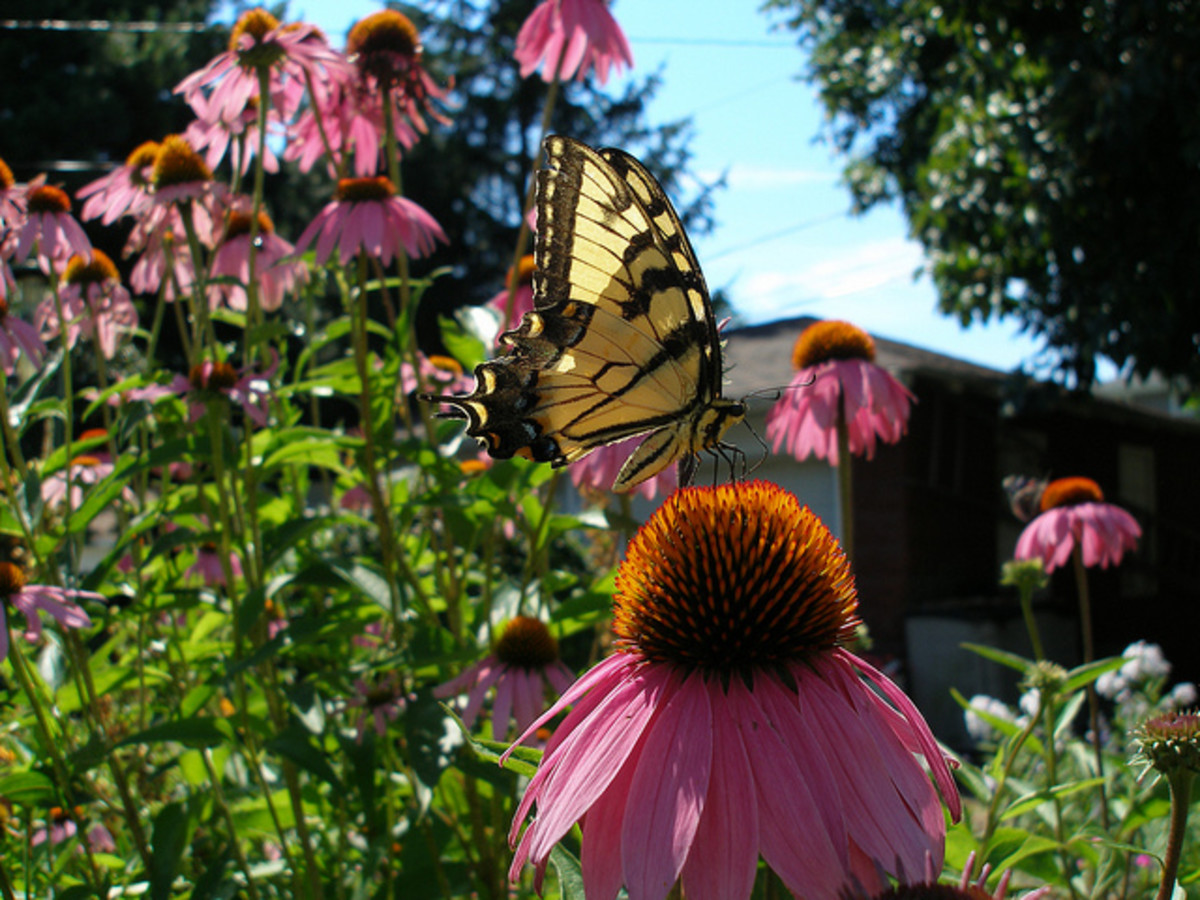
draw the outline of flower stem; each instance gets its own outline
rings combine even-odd
[[[1086,569],[1083,562],[1081,548],[1077,540],[1072,550],[1072,557],[1078,594],[1080,618],[1081,622],[1084,666],[1094,660],[1094,643],[1090,600]],[[1097,777],[1104,779],[1104,768],[1101,737],[1099,726],[1099,709],[1098,700],[1093,681],[1089,681],[1086,688],[1091,736]],[[1101,826],[1106,832],[1109,828],[1110,818],[1105,783],[1101,781],[1098,786],[1100,804]]]
[[[1171,803],[1168,842],[1164,858],[1161,882],[1155,900],[1170,900],[1173,896],[1182,847],[1185,838],[1194,772],[1185,768],[1180,768],[1168,775]]]
[[[837,426],[838,456],[837,474],[838,480],[839,502],[841,514],[841,545],[849,561],[854,562],[854,524],[853,501],[852,461],[849,445],[848,429],[843,411],[839,411]]]

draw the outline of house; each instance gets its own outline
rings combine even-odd
[[[966,696],[983,692],[1015,701],[1017,689],[1009,672],[960,648],[962,640],[990,644],[1031,656],[1015,592],[998,584],[1001,565],[1011,557],[1023,524],[1012,515],[1000,485],[1003,476],[1014,473],[1041,476],[1087,475],[1099,483],[1109,499],[1131,511],[1145,530],[1139,549],[1114,570],[1088,572],[1098,656],[1116,654],[1139,637],[1161,644],[1178,680],[1200,680],[1200,658],[1193,641],[1200,628],[1200,421],[1132,402],[1083,396],[899,342],[876,337],[877,360],[917,396],[906,437],[896,445],[880,447],[871,461],[855,458],[852,467],[856,573],[862,613],[874,641],[874,653],[897,660],[911,693],[944,739],[953,744],[965,740],[961,711],[948,692],[953,685]],[[780,388],[791,380],[791,351],[796,338],[813,319],[804,317],[733,330],[726,334],[726,396],[751,398],[747,429],[734,429],[726,436],[746,452],[753,474],[791,489],[838,534],[842,528],[834,469],[823,462],[764,453],[765,416]],[[1077,600],[1073,571],[1057,573],[1035,605],[1048,655],[1069,666],[1079,662]]]

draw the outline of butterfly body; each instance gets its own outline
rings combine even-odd
[[[722,363],[716,325],[703,276],[678,217],[659,185],[636,159],[616,149],[594,150],[567,137],[549,136],[545,144],[547,167],[538,173],[538,224],[533,281],[535,307],[515,329],[500,336],[508,354],[476,367],[476,388],[470,395],[430,397],[453,407],[452,414],[468,419],[468,434],[482,440],[491,456],[504,459],[519,453],[560,467],[582,458],[597,448],[640,434],[647,435],[620,471],[613,489],[628,490],[677,460],[717,446],[726,430],[745,416],[744,404],[721,396]]]

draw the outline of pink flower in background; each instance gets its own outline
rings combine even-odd
[[[355,709],[360,710],[356,724],[357,739],[360,744],[366,732],[367,724],[372,724],[377,736],[382,737],[386,734],[388,723],[397,719],[406,706],[406,701],[398,672],[393,671],[370,683],[361,677],[354,682],[355,694],[347,701],[346,710]]]
[[[151,171],[152,199],[158,217],[168,217],[169,213],[161,208],[187,203],[202,243],[213,239],[218,229],[216,224],[222,221],[227,192],[224,186],[214,181],[211,168],[182,135],[168,135],[161,143]],[[161,228],[162,218],[149,217],[144,220],[144,226],[153,229]]]
[[[44,479],[41,486],[43,502],[49,507],[57,507],[69,499],[70,509],[76,509],[83,503],[85,486],[95,485],[110,475],[114,468],[111,456],[106,450],[94,447],[72,458],[69,469],[71,481],[69,493],[67,481],[68,467],[59,469]],[[78,437],[81,442],[98,440],[107,436],[103,429],[89,429]],[[134,495],[127,486],[122,493],[128,499],[132,500]]]
[[[361,252],[378,259],[387,266],[402,249],[412,257],[426,256],[434,251],[436,241],[448,242],[444,233],[431,215],[413,201],[397,195],[391,181],[384,176],[339,180],[337,198],[327,205],[304,231],[297,242],[297,252],[303,252],[316,240],[316,264],[323,265],[336,248],[339,262],[344,265]]]
[[[207,360],[193,367],[188,376],[176,375],[170,387],[177,395],[189,397],[189,421],[194,423],[205,415],[205,402],[215,396],[223,396],[240,405],[249,419],[260,428],[267,424],[272,393],[270,382],[280,367],[278,355],[272,348],[272,361],[269,367],[261,373],[248,370],[237,371],[229,362]]]
[[[269,74],[268,88],[271,110],[284,122],[295,114],[305,95],[305,73],[317,73],[324,69],[346,66],[344,60],[330,48],[319,30],[307,24],[281,24],[275,16],[260,7],[243,13],[235,24],[230,37],[229,49],[215,57],[203,68],[185,78],[175,89],[193,108],[197,115],[209,122],[236,123],[244,112],[259,101],[259,69],[266,68]]]
[[[921,755],[955,821],[962,805],[946,761],[920,713],[893,682],[844,648],[859,623],[853,577],[844,553],[818,519],[794,497],[771,483],[754,482],[676,491],[630,543],[617,577],[613,626],[617,651],[578,680],[519,740],[571,707],[551,739],[517,810],[509,837],[517,846],[509,877],[515,880],[527,861],[536,867],[539,888],[552,848],[578,821],[582,827],[582,876],[588,898],[613,898],[623,884],[632,898],[662,900],[678,879],[687,898],[746,900],[752,891],[760,855],[791,892],[808,900],[836,900],[852,888],[881,891],[889,874],[904,883],[941,870],[945,837],[943,804],[916,754]]]
[[[7,619],[7,610],[10,606],[24,615],[26,622],[25,638],[31,642],[40,639],[43,626],[41,614],[46,613],[56,620],[61,628],[82,628],[91,626],[91,620],[75,601],[83,597],[103,602],[105,597],[94,592],[60,588],[46,585],[31,585],[27,583],[25,574],[15,563],[0,561],[0,661],[6,658],[9,648],[8,637],[10,625]]]
[[[161,292],[169,302],[186,295],[191,291],[195,278],[191,255],[188,249],[185,229],[178,209],[174,207],[159,207],[135,226],[130,235],[124,251],[126,256],[141,252],[130,274],[130,286],[137,294],[152,294]],[[193,222],[201,209],[196,207],[193,211]],[[203,232],[200,236],[203,244],[204,238]]]
[[[281,307],[285,294],[297,290],[307,279],[307,268],[294,255],[294,246],[276,234],[271,219],[260,211],[258,218],[258,249],[255,264],[255,272],[259,290],[259,302],[264,311],[275,311]],[[244,311],[247,307],[246,285],[250,276],[250,214],[243,211],[231,211],[228,215],[224,237],[213,258],[211,275],[213,279],[230,278],[236,280],[236,284],[218,282],[209,286],[209,302],[214,308],[223,300],[230,309]]]
[[[645,439],[645,435],[639,435],[614,444],[599,447],[584,458],[572,463],[567,469],[574,485],[581,490],[610,491],[621,469],[640,443]],[[670,465],[637,484],[632,493],[639,494],[652,501],[660,491],[666,496],[678,486],[677,466]]]
[[[34,326],[9,314],[8,302],[4,296],[0,296],[0,364],[6,375],[11,376],[15,371],[17,360],[23,355],[35,367],[40,365],[45,356],[46,348]]]
[[[474,381],[473,377],[465,373],[458,361],[450,357],[439,355],[427,356],[418,350],[417,355],[420,381],[410,362],[406,360],[400,363],[399,389],[402,394],[407,395],[419,390],[435,390],[439,392],[469,392],[472,388]]]
[[[521,321],[525,313],[533,310],[534,306],[532,284],[532,276],[535,269],[535,262],[532,254],[527,254],[521,259],[516,271],[509,270],[505,283],[512,288],[512,298],[511,314],[506,315],[509,311],[509,302],[510,288],[506,287],[487,301],[487,305],[499,312],[502,318],[501,325],[501,332],[511,328]]]
[[[63,316],[66,320],[66,347],[73,348],[81,336],[93,339],[106,359],[111,359],[115,356],[120,338],[137,328],[138,316],[127,291],[120,283],[118,270],[109,257],[101,251],[93,250],[89,258],[73,256],[65,267],[60,295]],[[35,313],[35,321],[44,339],[49,340],[64,333],[57,306],[52,296],[41,303]]]
[[[209,103],[201,94],[193,98],[192,105],[198,116],[186,129],[183,136],[198,152],[203,150],[206,166],[215,170],[232,147],[231,164],[242,176],[249,171],[250,164],[259,147],[257,103],[252,103],[231,121],[199,112]],[[264,172],[275,173],[279,171],[279,161],[271,145],[274,130],[269,128],[263,161]],[[275,119],[274,115],[268,114],[268,124]]]
[[[612,68],[620,69],[633,66],[633,55],[627,39],[603,0],[543,0],[525,21],[518,35],[514,57],[520,65],[520,75],[525,78],[540,68],[541,77],[548,83],[569,80],[573,76],[582,81],[593,69],[600,84],[605,84]]]
[[[41,269],[48,274],[61,268],[72,254],[76,254],[86,258],[91,255],[92,247],[82,227],[70,213],[71,205],[68,195],[59,188],[43,184],[38,184],[29,188],[24,195],[25,219],[16,229],[15,245],[12,256],[16,262],[24,261],[36,247],[36,258]]]
[[[799,461],[812,455],[838,465],[838,417],[844,417],[850,453],[873,458],[877,440],[895,444],[906,433],[913,395],[893,377],[874,363],[874,341],[861,329],[841,321],[822,321],[809,326],[797,341],[792,355],[797,374],[767,415],[767,436],[776,452],[783,446]]]
[[[185,572],[185,578],[200,578],[207,587],[228,586],[225,570],[217,544],[211,541],[207,541],[197,546],[195,562]],[[242,567],[237,553],[230,551],[228,559],[230,573],[235,580],[242,576]]]
[[[492,737],[500,742],[507,735],[510,721],[514,721],[519,731],[525,731],[545,707],[545,695],[548,684],[559,695],[570,687],[575,675],[559,658],[557,642],[543,622],[533,617],[517,616],[505,626],[491,653],[453,679],[436,687],[433,692],[435,697],[444,699],[466,692],[469,698],[461,716],[466,727],[472,727],[492,687],[496,690],[492,718]]]
[[[148,209],[152,202],[148,192],[151,174],[160,146],[156,141],[142,143],[129,154],[124,164],[115,168],[108,174],[91,182],[76,192],[76,197],[84,202],[81,212],[83,220],[99,218],[104,225],[110,225],[124,215],[136,216]]]
[[[0,157],[0,225],[11,228],[24,218],[25,212],[25,190],[22,186],[17,184],[11,169],[4,160]]]
[[[1118,565],[1125,551],[1135,549],[1142,530],[1133,516],[1119,506],[1104,502],[1101,488],[1091,479],[1075,477],[1053,480],[1042,493],[1041,506],[1043,512],[1027,525],[1018,540],[1015,559],[1041,559],[1048,572],[1068,563],[1075,547],[1080,547],[1084,567]]]

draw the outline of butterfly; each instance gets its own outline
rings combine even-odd
[[[507,354],[476,367],[474,391],[465,395],[427,395],[423,398],[453,407],[441,416],[468,420],[467,434],[480,440],[492,457],[503,459],[519,454],[559,467],[581,459],[593,450],[638,435],[647,435],[621,467],[612,489],[626,492],[677,460],[690,462],[699,451],[719,449],[726,430],[746,417],[745,404],[721,396],[722,356],[712,305],[700,267],[678,216],[658,182],[637,159],[617,149],[595,149],[565,136],[549,135],[544,142],[545,167],[537,173],[534,306],[517,328],[500,336]]]
[[[1021,475],[1008,475],[1001,480],[1013,514],[1022,522],[1028,522],[1041,512],[1040,502],[1043,493],[1049,482],[1049,478],[1037,478]]]

